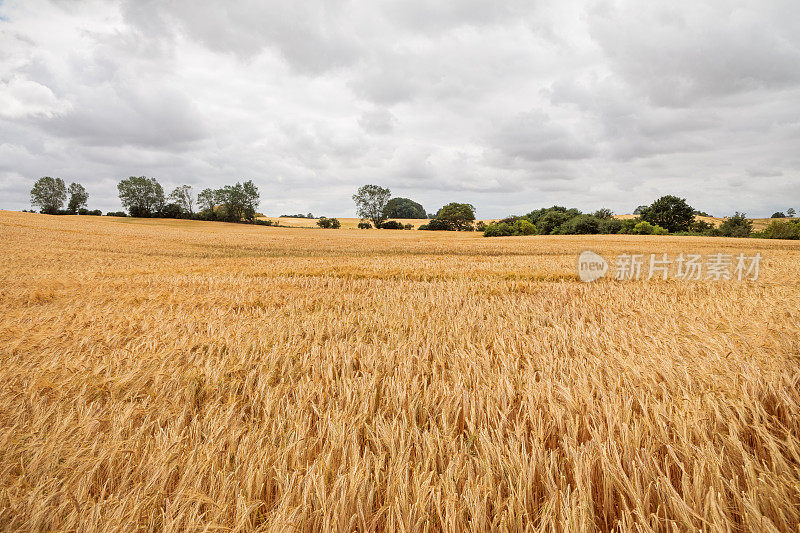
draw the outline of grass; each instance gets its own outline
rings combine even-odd
[[[485,239],[474,233],[293,229],[204,222],[50,216],[0,211],[3,258],[0,285],[0,529],[21,531],[484,530],[796,531],[800,520],[800,315],[799,243],[761,240],[630,236],[546,236]],[[576,256],[587,247],[606,255],[628,252],[762,252],[762,276],[756,282],[579,282],[574,274]]]

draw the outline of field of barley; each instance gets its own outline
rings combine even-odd
[[[0,530],[9,531],[576,531],[599,530],[680,531],[799,531],[800,508],[800,243],[786,241],[642,236],[542,236],[487,239],[475,233],[336,230],[266,227],[207,222],[43,215],[1,211],[0,220]],[[761,253],[764,258],[757,281],[600,281],[584,285],[576,276],[576,256],[587,247],[609,257],[621,253]]]

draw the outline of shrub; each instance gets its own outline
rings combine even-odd
[[[776,212],[771,215],[771,218],[786,218],[786,214],[782,212]]]
[[[485,231],[485,230],[487,226],[485,222],[481,221],[478,221],[475,227],[477,229],[476,230],[481,232]]]
[[[405,230],[413,230],[414,226],[411,224],[405,224],[403,228]]]
[[[632,230],[632,234],[643,235],[664,235],[669,233],[666,229],[658,225],[652,224],[646,221],[641,221],[636,223]]]
[[[106,213],[106,216],[121,217],[125,217],[129,216],[123,211],[111,211]]]
[[[380,225],[381,230],[382,229],[397,229],[401,230],[404,229],[404,225],[400,222],[392,220],[384,222]]]
[[[602,234],[615,234],[620,233],[623,227],[623,221],[613,218],[608,219],[602,219],[599,225],[598,232]]]
[[[514,228],[510,225],[504,222],[496,222],[498,223],[488,224],[484,230],[484,237],[495,237],[510,236],[514,235]]]
[[[726,218],[716,231],[711,233],[727,237],[749,237],[752,232],[752,222],[746,218],[745,213],[736,212],[734,216]]]
[[[560,234],[595,234],[599,233],[600,220],[592,215],[579,215],[572,218],[557,228],[556,232]]]
[[[788,239],[795,240],[800,239],[800,227],[796,222],[790,221],[773,221],[764,229],[764,237],[772,239]]]
[[[370,222],[364,221],[362,221],[358,223],[358,229],[372,229],[372,225]]]
[[[681,232],[682,233],[707,234],[714,229],[714,225],[703,220],[696,219],[690,226],[689,230]]]
[[[424,224],[419,227],[418,230],[441,231],[455,231],[456,227],[448,221],[434,218],[430,220],[428,224]]]
[[[536,226],[526,219],[519,219],[515,224],[515,229],[518,235],[532,235],[536,234],[537,230]]]
[[[321,228],[326,229],[339,229],[341,226],[340,221],[336,218],[332,218],[322,217],[317,220],[316,224]]]

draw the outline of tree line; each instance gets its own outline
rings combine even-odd
[[[413,229],[413,225],[401,223],[398,219],[428,219],[417,229],[432,231],[482,231],[485,237],[532,235],[595,234],[684,235],[800,239],[800,220],[794,220],[794,208],[773,214],[774,221],[761,231],[755,232],[751,221],[741,212],[728,217],[717,227],[697,217],[708,216],[690,206],[685,199],[670,195],[663,196],[649,205],[637,206],[633,218],[621,219],[605,208],[591,213],[584,213],[577,209],[560,206],[538,209],[521,216],[512,215],[493,223],[475,222],[475,207],[468,203],[450,202],[434,213],[427,213],[421,204],[405,197],[393,197],[389,188],[370,184],[360,187],[352,197],[361,221],[357,226],[362,229]],[[190,185],[179,185],[166,196],[162,186],[154,177],[131,177],[121,180],[117,185],[120,201],[127,212],[108,212],[113,216],[184,218],[277,225],[270,221],[261,221],[256,218],[260,196],[257,186],[250,180],[215,189],[205,188],[195,196]],[[31,204],[47,214],[102,214],[99,210],[91,211],[86,208],[89,196],[84,187],[76,182],[67,187],[61,178],[44,177],[37,180],[31,191]],[[342,226],[337,218],[320,217],[316,223],[320,228],[337,229]],[[314,219],[313,214],[289,216]]]

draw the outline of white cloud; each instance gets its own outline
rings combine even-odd
[[[604,205],[623,213],[664,193],[683,195],[698,208],[724,215],[740,209],[759,215],[786,208],[800,188],[800,70],[800,8],[789,0],[760,0],[648,3],[631,0],[567,0],[558,3],[470,0],[346,2],[342,0],[291,2],[244,0],[221,3],[143,0],[4,0],[0,10],[0,208],[25,209],[33,180],[47,174],[86,184],[92,207],[117,210],[114,181],[131,174],[157,176],[167,188],[186,182],[200,189],[252,177],[263,191],[263,212],[304,211],[343,216],[355,213],[349,196],[362,183],[377,182],[434,210],[448,201],[471,201],[482,216],[498,216],[555,203],[593,210]]]

